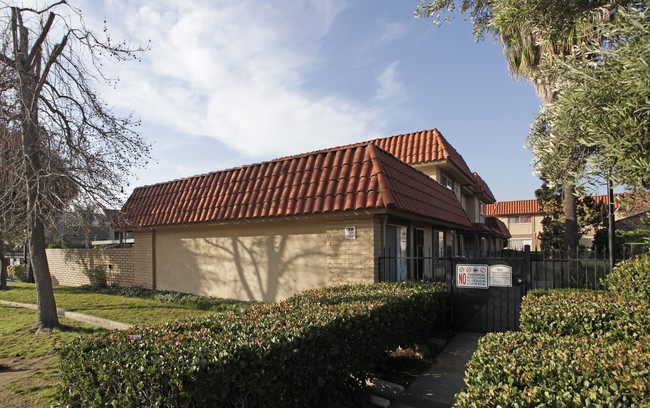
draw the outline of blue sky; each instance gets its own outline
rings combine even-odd
[[[471,24],[461,17],[437,29],[431,21],[414,19],[415,0],[313,0],[309,1],[109,0],[79,0],[88,25],[100,31],[105,17],[113,37],[145,43],[151,40],[151,50],[142,55],[142,61],[108,65],[108,72],[121,78],[117,89],[106,88],[101,95],[121,114],[132,112],[142,121],[140,132],[153,146],[153,161],[139,172],[131,187],[166,181],[368,139],[437,128],[490,187],[499,201],[530,199],[540,184],[530,168],[531,153],[524,147],[526,134],[540,105],[531,84],[509,77],[500,45],[490,40],[476,43],[471,33]]]

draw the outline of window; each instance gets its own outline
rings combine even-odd
[[[392,258],[387,261],[384,279],[388,281],[399,281],[406,280],[407,276],[407,241],[408,231],[406,226],[386,225],[386,256]]]
[[[446,175],[442,173],[441,178],[441,184],[445,187],[452,191],[454,190],[454,181]]]
[[[415,258],[414,271],[414,276],[416,280],[421,280],[424,275],[424,259],[423,261],[424,253],[424,230],[420,229],[414,229],[414,254]]]
[[[480,202],[480,207],[479,205],[480,211],[480,215],[484,216],[486,213],[486,204],[482,202]]]
[[[508,241],[508,245],[509,249],[520,250],[524,250],[525,245],[532,246],[532,239],[511,239]]]
[[[510,224],[519,223],[531,223],[532,219],[532,216],[528,215],[523,215],[519,216],[510,216],[509,218],[509,222]]]

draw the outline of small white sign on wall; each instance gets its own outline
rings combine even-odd
[[[354,240],[357,238],[356,233],[356,227],[345,227],[345,239],[348,240]]]

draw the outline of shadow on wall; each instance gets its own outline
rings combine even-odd
[[[108,284],[116,284],[122,286],[127,286],[132,282],[133,266],[133,252],[132,248],[124,248],[120,249],[47,249],[48,261],[53,285],[79,286],[91,283],[86,274],[91,268],[102,266],[106,268]]]
[[[326,285],[327,255],[326,248],[321,239],[310,234],[300,235],[273,235],[249,237],[219,237],[201,238],[187,243],[186,248],[191,254],[196,273],[189,272],[187,278],[193,278],[197,281],[184,286],[189,287],[194,286],[201,294],[245,300],[272,301],[283,299],[297,292]]]

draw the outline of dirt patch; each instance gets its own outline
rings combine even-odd
[[[0,390],[6,389],[8,384],[15,379],[30,372],[44,367],[48,359],[33,359],[17,357],[10,357],[8,358],[0,358]]]
[[[429,368],[435,361],[435,357],[430,357],[426,358],[412,347],[406,349],[398,348],[389,352],[383,359],[376,364],[372,371],[372,376],[387,381],[407,387]]]

